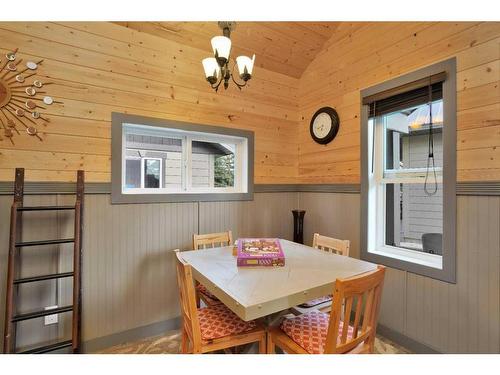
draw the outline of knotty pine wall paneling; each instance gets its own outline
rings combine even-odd
[[[43,142],[24,134],[14,138],[15,146],[6,139],[0,142],[0,181],[12,180],[14,167],[25,166],[27,180],[46,181],[73,181],[76,169],[85,169],[87,182],[110,182],[110,124],[112,111],[212,125],[253,130],[255,134],[255,183],[295,183],[298,167],[298,106],[297,101],[298,79],[256,67],[254,77],[241,92],[233,85],[226,91],[214,92],[205,81],[201,63],[207,52],[148,34],[135,31],[119,25],[103,22],[73,23],[17,22],[13,23],[0,23],[0,54],[19,47],[19,55],[25,59],[45,59],[39,70],[42,81],[55,83],[47,87],[47,92],[62,104],[55,104],[47,108],[51,123],[40,129]]]
[[[300,183],[360,183],[360,90],[431,64],[453,57],[457,58],[457,165],[459,181],[500,181],[500,22],[383,22],[351,25],[348,33],[341,38],[326,44],[327,46],[308,67],[300,79],[299,90],[300,120],[299,177]],[[341,120],[340,130],[336,139],[325,147],[313,142],[309,134],[309,121],[314,112],[322,106],[331,106],[337,109]]]

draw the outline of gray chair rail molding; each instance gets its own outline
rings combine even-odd
[[[300,192],[312,192],[335,193],[360,194],[360,184],[254,184],[254,193]],[[456,195],[465,196],[500,196],[500,181],[489,181],[479,182],[457,182],[456,187]],[[74,183],[68,182],[25,182],[25,194],[31,194],[35,195],[46,194],[75,194]],[[85,190],[86,194],[111,194],[111,183],[99,182],[90,183],[85,183]],[[0,181],[0,195],[9,195],[13,194],[14,181]]]

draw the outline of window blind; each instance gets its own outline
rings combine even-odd
[[[443,95],[442,88],[442,84],[446,77],[446,73],[441,73],[432,76],[375,94],[364,98],[362,103],[369,106],[369,117],[374,117],[428,103],[429,99],[429,83],[431,83],[432,91],[432,101],[442,99]]]

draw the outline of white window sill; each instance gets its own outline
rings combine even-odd
[[[442,255],[431,254],[423,252],[415,251],[397,247],[389,246],[382,246],[373,250],[369,250],[369,253],[381,256],[388,257],[396,259],[403,261],[417,264],[438,269],[442,269]]]
[[[151,189],[131,189],[123,190],[122,194],[134,195],[135,194],[181,194],[185,195],[194,194],[244,194],[248,192],[244,191],[238,191],[231,189],[220,188],[216,190],[215,189],[211,190],[190,190],[192,191],[179,190]]]

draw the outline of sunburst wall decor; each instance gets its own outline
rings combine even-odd
[[[1,127],[0,132],[0,141],[7,139],[14,145],[14,135],[20,135],[23,130],[29,135],[35,137],[42,141],[42,139],[38,133],[38,126],[41,124],[45,126],[49,121],[42,111],[55,102],[52,97],[46,95],[44,88],[52,82],[43,82],[36,77],[38,67],[44,60],[36,61],[27,61],[23,64],[23,59],[17,57],[18,48],[12,52],[7,53],[0,61],[0,123]]]

